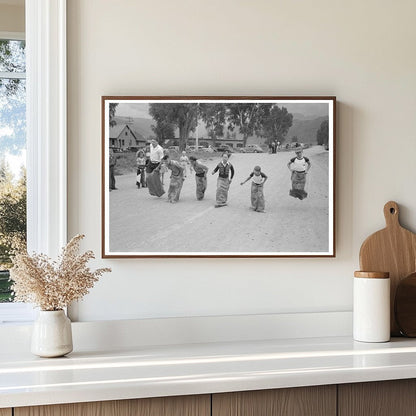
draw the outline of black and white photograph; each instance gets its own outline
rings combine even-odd
[[[107,97],[102,97],[102,257],[335,257],[334,207],[335,179],[335,97]]]

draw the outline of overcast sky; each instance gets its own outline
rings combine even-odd
[[[140,103],[121,103],[117,106],[116,111],[116,116],[123,116],[132,117],[147,118],[151,119],[152,118],[149,114],[149,104],[145,103],[146,104]]]

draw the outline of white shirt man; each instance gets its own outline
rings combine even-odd
[[[150,146],[150,161],[153,163],[160,163],[164,155],[163,150],[163,149],[158,143],[156,140],[152,140]]]

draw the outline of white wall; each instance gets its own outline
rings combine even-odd
[[[271,1],[267,0],[177,0],[173,1],[97,0],[69,0],[68,5],[68,35],[69,217],[69,237],[79,232],[86,233],[84,248],[92,249],[100,257],[101,231],[100,167],[101,147],[100,96],[109,95],[336,95],[338,100],[337,123],[337,257],[333,259],[135,259],[99,260],[93,265],[112,266],[112,274],[104,276],[87,297],[72,311],[73,317],[82,321],[91,320],[205,315],[339,311],[352,310],[352,274],[358,267],[358,249],[366,236],[384,226],[383,206],[389,199],[400,203],[402,224],[416,231],[416,156],[415,133],[416,96],[416,26],[414,20],[416,5],[415,1],[359,0],[344,1],[324,0]]]

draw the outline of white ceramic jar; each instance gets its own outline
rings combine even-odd
[[[356,341],[367,342],[386,342],[390,340],[390,280],[388,272],[375,272],[355,271],[354,276],[353,313],[353,337]]]

